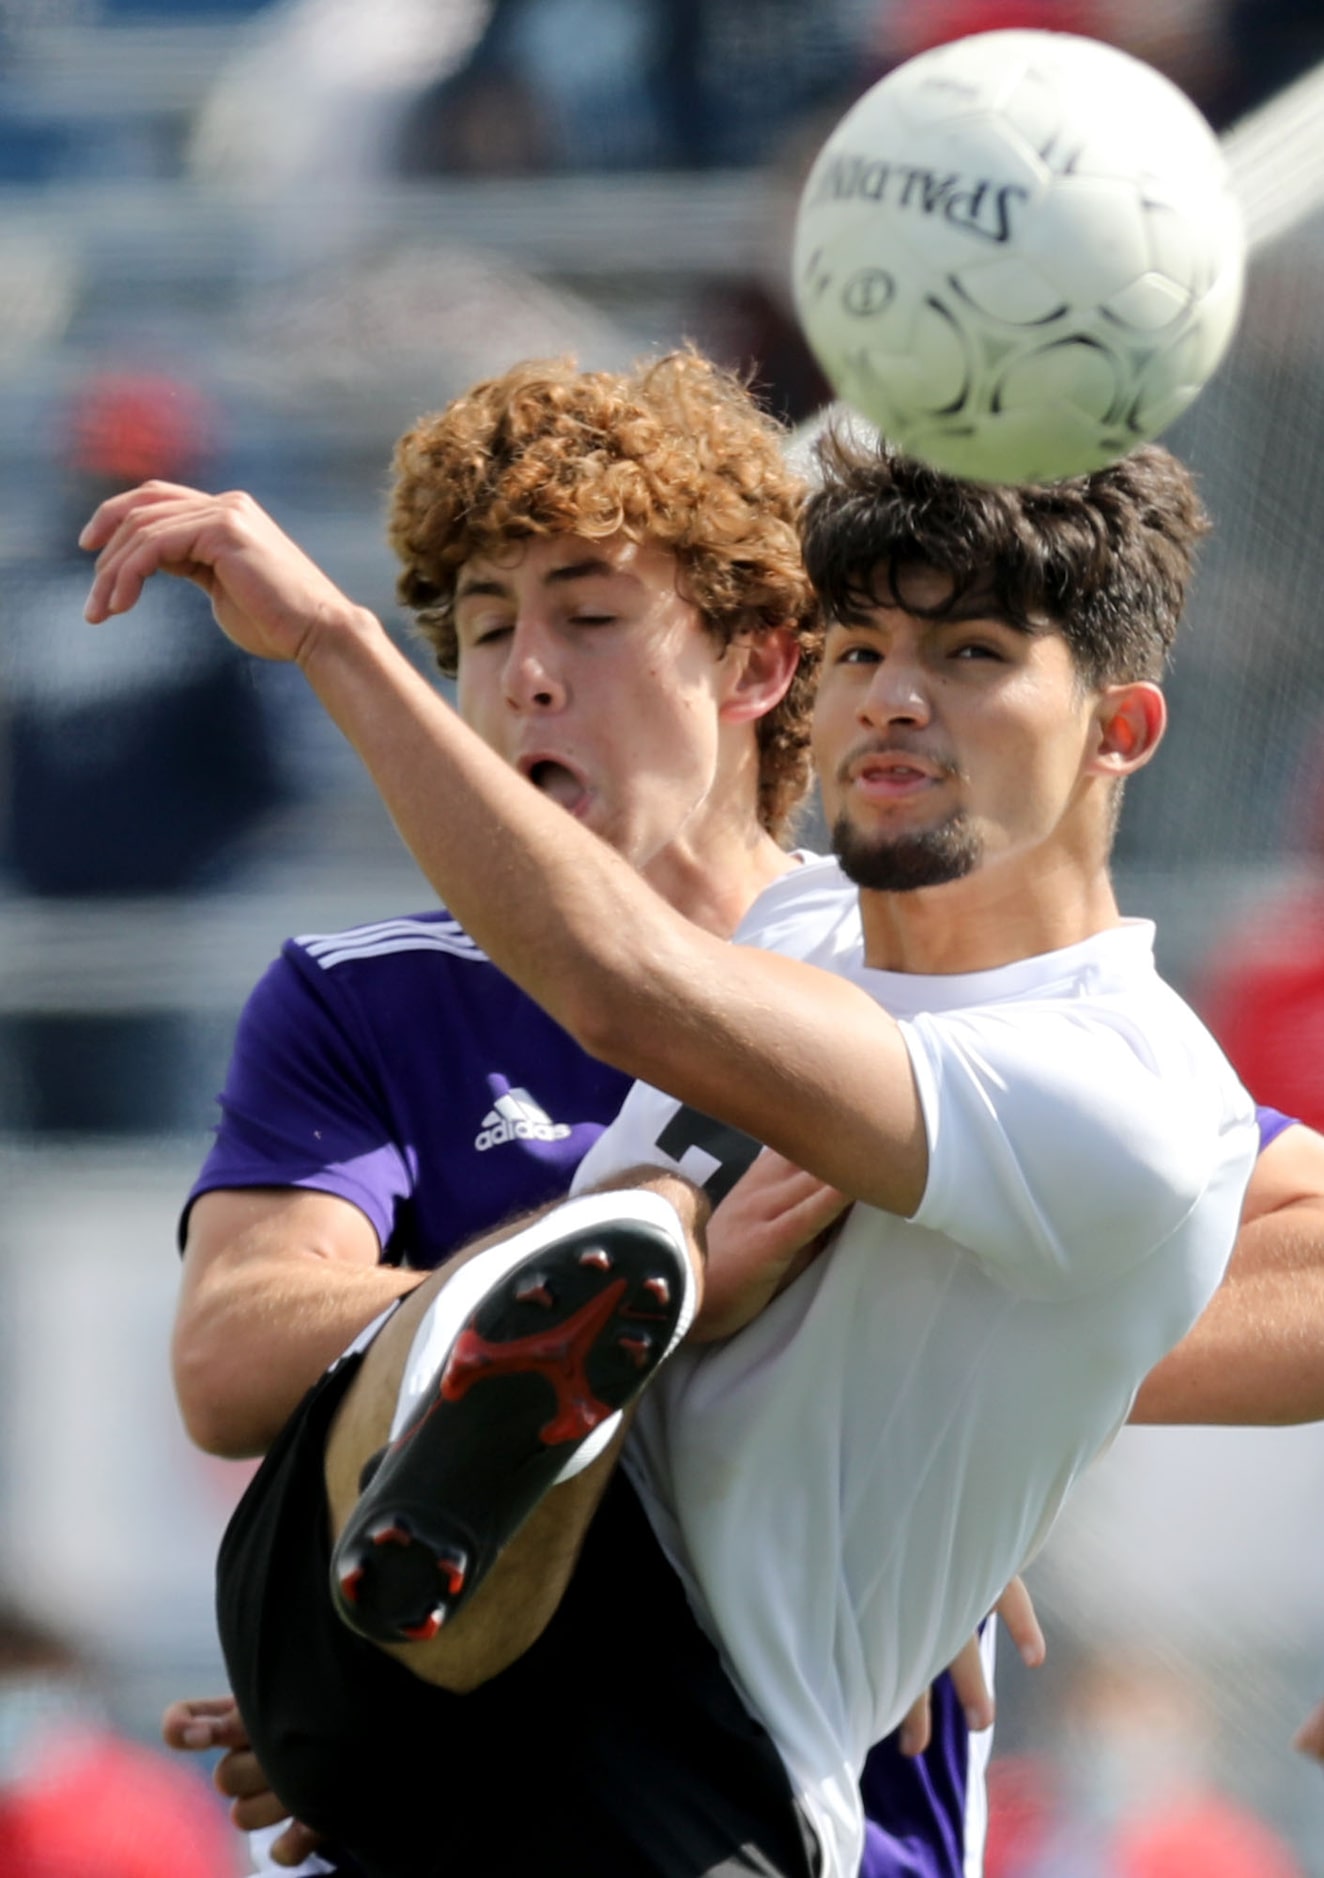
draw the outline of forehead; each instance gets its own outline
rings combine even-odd
[[[570,533],[519,539],[477,552],[463,561],[457,574],[456,599],[462,602],[467,592],[513,591],[537,585],[557,585],[576,580],[627,580],[654,592],[675,591],[678,566],[674,554],[654,542],[636,540],[621,531],[598,540]]]
[[[1022,614],[998,595],[996,570],[990,567],[963,578],[925,562],[905,561],[895,565],[883,559],[869,568],[861,581],[856,601],[844,623],[885,624],[890,616],[903,615],[938,624],[954,621],[987,621],[1005,624],[1033,637],[1060,635],[1058,624],[1044,611]]]

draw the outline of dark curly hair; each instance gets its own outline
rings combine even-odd
[[[806,564],[829,617],[847,622],[877,604],[903,605],[924,617],[942,617],[972,591],[986,588],[1006,617],[1023,626],[1046,614],[1068,642],[1081,681],[1092,687],[1161,677],[1178,627],[1197,544],[1209,527],[1190,472],[1162,446],[1146,444],[1108,468],[1051,484],[1019,487],[963,482],[904,457],[887,444],[870,445],[836,429],[820,440],[818,455],[823,481],[806,506],[803,535]],[[920,563],[951,577],[952,593],[934,608],[916,608],[904,599],[904,568]]]
[[[758,407],[744,383],[687,349],[643,363],[628,373],[579,371],[571,359],[525,362],[467,392],[443,411],[421,418],[396,444],[388,536],[403,566],[396,588],[447,675],[454,675],[459,657],[454,615],[458,571],[475,554],[499,554],[521,539],[565,533],[596,540],[621,532],[673,552],[688,596],[719,645],[744,632],[791,626],[800,640],[800,664],[786,698],[759,722],[761,822],[781,839],[810,781],[808,726],[822,643],[820,608],[803,566],[798,531],[806,486],[784,459],[784,430]]]

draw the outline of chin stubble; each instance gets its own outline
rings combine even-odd
[[[843,813],[832,829],[832,848],[848,878],[858,887],[877,892],[900,893],[946,884],[969,875],[978,864],[982,851],[978,836],[962,813],[933,828],[892,838],[864,837]]]

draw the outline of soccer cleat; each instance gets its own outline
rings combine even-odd
[[[379,1644],[427,1640],[473,1595],[503,1548],[547,1491],[606,1448],[621,1415],[688,1329],[698,1296],[683,1231],[671,1205],[650,1190],[630,1189],[578,1197],[458,1268],[421,1319],[406,1367],[392,1440],[365,1472],[365,1486],[332,1554],[331,1589],[338,1613],[350,1628]]]

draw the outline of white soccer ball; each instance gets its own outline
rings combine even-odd
[[[1101,468],[1161,431],[1195,398],[1228,347],[1240,307],[1246,243],[1217,139],[1197,109],[1171,82],[1135,58],[1098,41],[1032,29],[974,35],[925,52],[889,73],[847,112],[816,159],[799,202],[792,262],[796,305],[806,337],[836,390],[900,449],[954,475],[995,482],[1039,482]]]

